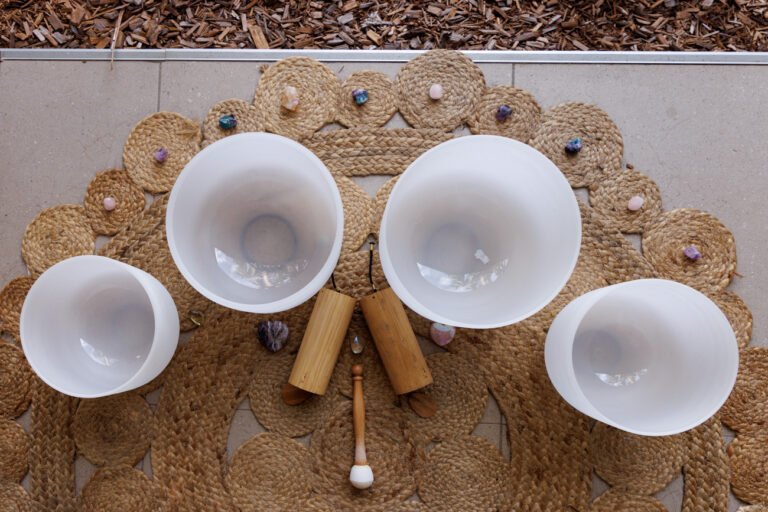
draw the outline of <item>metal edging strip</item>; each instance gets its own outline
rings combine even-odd
[[[479,63],[584,64],[631,64],[764,65],[768,64],[768,52],[647,52],[575,51],[465,51],[466,55]],[[114,52],[114,61],[240,61],[267,62],[300,55],[323,61],[352,62],[405,62],[425,52],[417,50],[292,50],[272,49],[268,50],[248,49],[175,49],[121,49]],[[107,49],[44,49],[0,49],[0,60],[13,61],[17,60],[26,61],[110,61],[113,53]]]

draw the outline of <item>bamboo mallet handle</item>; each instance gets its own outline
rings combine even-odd
[[[363,392],[363,369],[361,365],[355,365],[352,367],[353,381],[353,424],[355,440],[355,452],[354,465],[351,469],[350,474],[350,481],[355,488],[362,489],[367,489],[373,484],[373,472],[368,464],[365,446],[365,408]]]
[[[362,365],[355,365],[352,367],[353,381],[353,421],[355,440],[355,465],[368,465],[365,447],[365,408],[363,392],[363,370]]]

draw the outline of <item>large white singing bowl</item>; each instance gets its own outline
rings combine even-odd
[[[236,310],[258,313],[274,313],[298,306],[317,293],[329,278],[339,257],[343,235],[343,209],[340,195],[333,178],[323,163],[307,148],[285,137],[264,133],[244,133],[224,138],[206,147],[187,164],[173,187],[167,208],[166,221],[168,243],[175,263],[186,280],[198,291],[212,301]]]
[[[545,347],[545,358],[548,374],[557,391],[576,409],[604,423],[635,434],[654,436],[672,435],[694,428],[713,415],[727,399],[734,385],[738,369],[738,350],[736,338],[726,317],[712,301],[700,292],[677,282],[657,279],[647,279],[622,283],[592,291],[574,300],[559,313],[549,329]]]
[[[459,327],[476,328],[494,328],[518,322],[536,313],[552,300],[567,282],[576,264],[581,243],[581,216],[574,193],[563,175],[551,161],[530,146],[508,138],[486,135],[456,137],[429,150],[412,163],[395,185],[386,206],[381,225],[379,247],[383,270],[390,285],[401,300],[417,313],[431,320]]]
[[[131,390],[150,382],[167,366],[176,349],[179,335],[178,314],[170,294],[157,279],[142,270],[109,258],[90,255],[70,258],[50,267],[35,281],[25,299],[20,318],[21,343],[26,357],[35,373],[51,387],[67,395],[85,398],[95,398]]]

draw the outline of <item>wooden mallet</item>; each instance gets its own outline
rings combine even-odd
[[[365,407],[363,393],[363,370],[362,365],[354,365],[352,368],[353,382],[353,423],[355,439],[355,455],[354,464],[351,469],[349,478],[352,485],[358,489],[367,489],[373,484],[374,478],[373,472],[368,464],[364,440],[365,432]]]

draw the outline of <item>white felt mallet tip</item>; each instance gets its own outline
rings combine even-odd
[[[358,489],[367,489],[373,484],[374,478],[371,468],[367,465],[353,465],[350,471],[350,481],[353,486]]]

